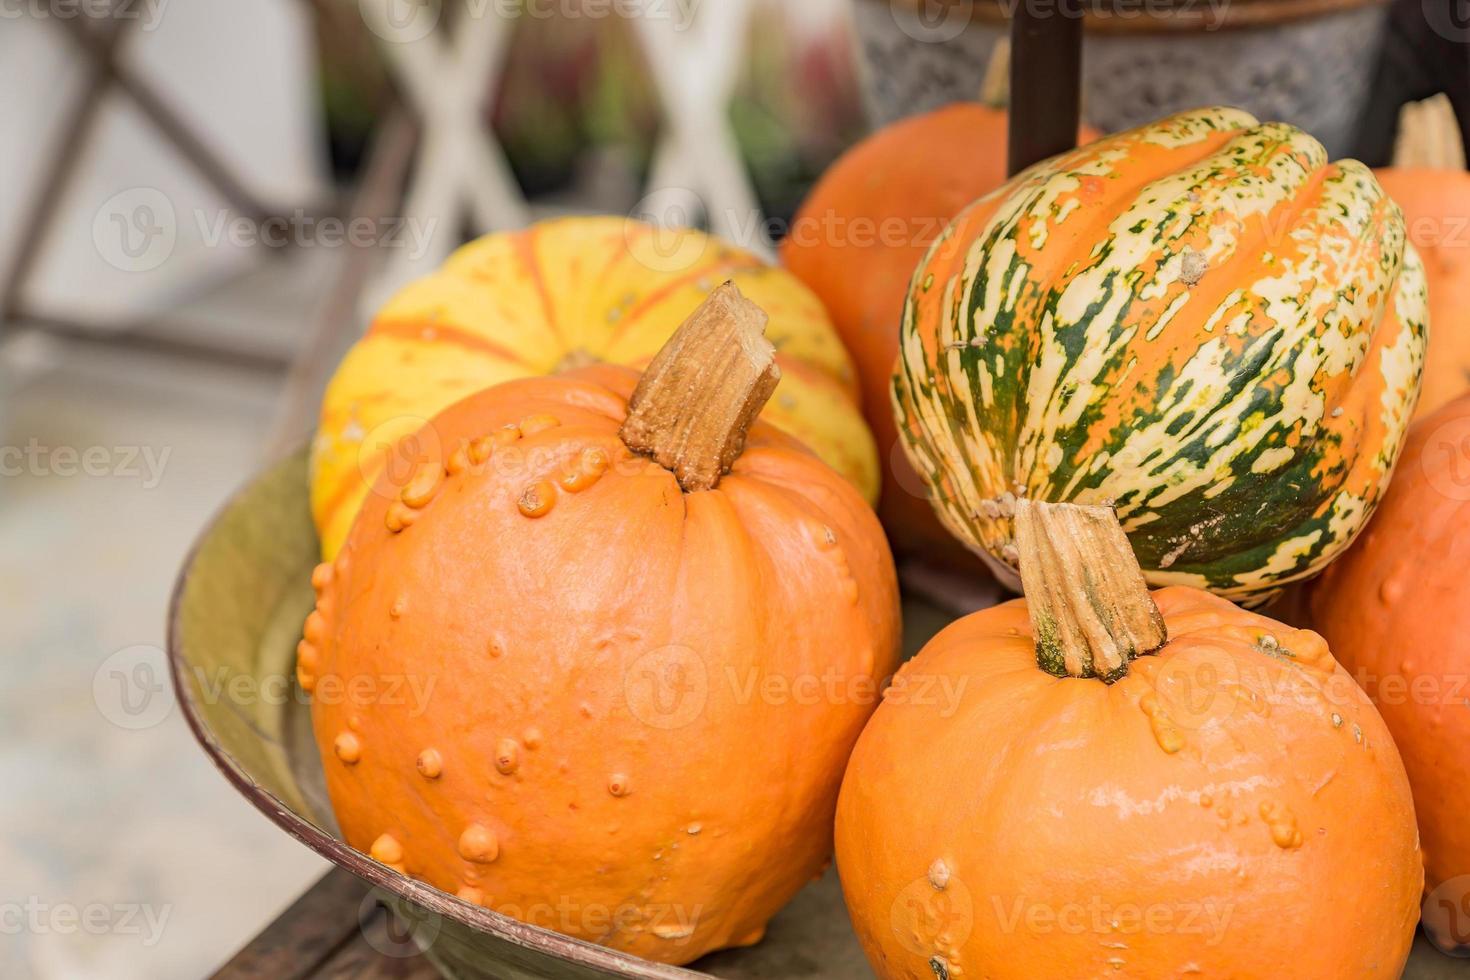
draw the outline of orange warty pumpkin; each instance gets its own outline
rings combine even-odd
[[[853,147],[826,171],[796,216],[780,250],[783,263],[821,298],[857,365],[865,414],[877,442],[883,482],[878,512],[899,550],[938,552],[977,569],[982,566],[943,529],[926,500],[926,490],[898,445],[889,387],[898,348],[898,327],[910,278],[931,243],[963,207],[1006,182],[1007,112],[979,103],[958,103],[886,126]],[[1098,135],[1085,127],[1079,138],[1085,143]]]
[[[854,487],[793,440],[754,418],[779,377],[760,311],[727,284],[679,330],[642,376],[612,365],[505,383],[456,403],[430,423],[447,457],[427,459],[404,485],[380,479],[336,560],[317,569],[318,602],[298,654],[298,679],[313,695],[312,717],[332,802],[346,840],[397,871],[526,921],[657,961],[683,963],[715,948],[756,943],[769,919],[829,857],[836,795],[848,753],[896,661],[899,636],[896,577],[877,518]]]
[[[311,506],[326,560],[334,557],[371,486],[381,472],[402,469],[403,441],[439,412],[475,391],[507,381],[600,361],[642,369],[711,289],[729,279],[770,314],[769,337],[778,348],[782,382],[765,409],[765,420],[798,439],[852,481],[871,502],[878,496],[879,466],[872,439],[858,409],[859,394],[851,361],[819,301],[795,276],[717,238],[691,229],[661,229],[634,220],[607,216],[577,216],[544,221],[521,231],[488,235],[459,248],[435,273],[407,285],[378,310],[367,333],[347,353],[326,389],[311,457]]]
[[[1016,503],[1024,598],[954,622],[897,673],[893,686],[856,746],[841,792],[836,827],[837,864],[857,933],[877,974],[886,978],[1213,977],[1396,978],[1409,955],[1422,879],[1408,782],[1390,735],[1373,707],[1313,632],[1295,630],[1189,587],[1167,587],[1151,595],[1109,508],[1032,503]]]
[[[1416,418],[1423,418],[1470,389],[1470,173],[1460,170],[1386,168],[1374,171],[1379,183],[1404,212],[1406,232],[1423,260],[1427,281],[1431,329]]]
[[[1470,587],[1470,416],[1470,396],[1464,396],[1414,425],[1393,483],[1365,533],[1312,587],[1313,624],[1326,635],[1341,662],[1376,701],[1403,757],[1413,787],[1429,888],[1446,891],[1425,905],[1425,925],[1442,945],[1470,945],[1466,918],[1445,919],[1441,897],[1460,909],[1470,908],[1470,872],[1470,754]]]

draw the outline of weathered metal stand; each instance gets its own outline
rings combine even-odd
[[[1016,5],[1011,25],[1010,106],[1008,144],[1008,170],[1012,175],[1039,161],[1075,147],[1080,118],[1081,74],[1083,20],[1081,4],[1076,0],[1037,3],[1033,0],[1022,0]]]

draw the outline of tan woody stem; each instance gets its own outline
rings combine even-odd
[[[650,363],[629,402],[629,412],[619,434],[627,446],[672,471],[686,493],[714,488],[742,451],[749,426],[773,392],[780,377],[772,344],[763,336],[768,317],[760,307],[743,297],[734,283],[727,282],[716,289],[678,329]]]
[[[1110,682],[1125,676],[1130,660],[1159,650],[1168,638],[1163,618],[1153,600],[1128,540],[1110,507],[1045,503],[1022,498],[1016,504],[1015,529],[1022,582],[1033,626],[1039,666],[1056,676],[1099,677]]]

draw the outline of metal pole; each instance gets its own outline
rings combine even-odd
[[[1008,172],[1014,174],[1041,160],[1075,147],[1080,117],[1082,39],[1082,6],[1080,0],[1021,0],[1015,6],[1011,28],[1010,101],[1008,156]]]

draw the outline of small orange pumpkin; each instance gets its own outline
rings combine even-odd
[[[317,569],[318,602],[298,652],[298,679],[313,695],[312,717],[331,799],[346,840],[386,865],[478,904],[648,959],[681,964],[716,948],[757,942],[768,920],[829,858],[836,794],[848,753],[876,700],[877,681],[895,666],[899,639],[896,577],[879,524],[857,489],[793,440],[754,418],[779,378],[762,313],[727,283],[679,330],[642,376],[612,365],[501,384],[452,405],[430,423],[447,457],[425,459],[404,485],[380,478],[336,560]]]
[[[1423,418],[1470,389],[1470,173],[1460,170],[1421,168],[1387,168],[1373,171],[1386,193],[1403,209],[1407,234],[1423,260],[1428,288],[1430,334],[1416,418]]]
[[[1470,945],[1465,920],[1447,921],[1439,897],[1448,900],[1450,910],[1470,908],[1470,756],[1465,752],[1470,736],[1470,534],[1470,394],[1414,424],[1393,483],[1367,529],[1342,558],[1330,567],[1311,589],[1312,618],[1348,670],[1375,700],[1402,754],[1413,787],[1429,888],[1444,891],[1425,906],[1425,926],[1444,946]]]
[[[724,280],[732,281],[770,314],[769,336],[777,348],[783,381],[765,409],[765,419],[804,443],[875,501],[879,487],[878,460],[857,404],[859,396],[851,362],[818,299],[792,275],[716,238],[691,229],[661,229],[634,220],[605,216],[577,216],[544,221],[520,231],[487,235],[460,248],[435,272],[400,289],[375,315],[371,327],[343,358],[326,390],[311,456],[311,501],[326,560],[335,556],[373,482],[384,471],[402,471],[403,440],[440,411],[473,392],[506,381],[600,361],[642,369],[709,291]]]
[[[898,445],[889,386],[898,349],[898,327],[909,282],[928,247],[963,208],[1006,181],[1007,112],[981,103],[957,103],[889,125],[852,147],[824,173],[801,208],[781,246],[782,263],[820,297],[857,365],[865,415],[877,441],[883,481],[878,512],[899,550],[938,554],[976,569],[982,566],[941,527],[926,499],[926,490]],[[1090,142],[1098,133],[1084,126],[1080,140]]]
[[[837,864],[857,933],[877,974],[887,978],[1181,977],[1275,977],[1337,979],[1399,976],[1413,938],[1422,879],[1407,778],[1384,722],[1313,632],[1295,630],[1189,587],[1168,587],[1151,595],[1110,509],[1035,503],[1017,501],[1018,544],[1026,596],[953,623],[901,669],[854,751],[842,788],[836,827]]]

